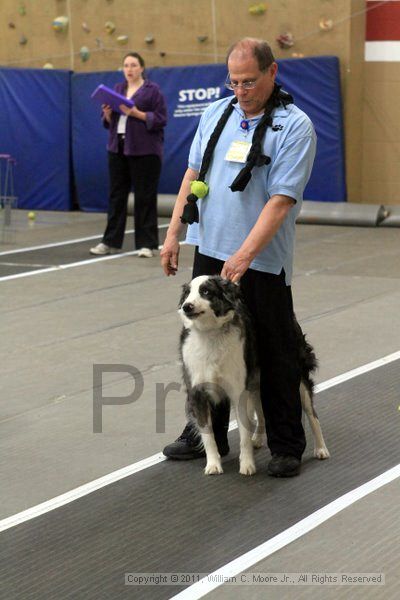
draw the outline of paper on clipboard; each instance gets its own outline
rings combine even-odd
[[[95,89],[95,90],[90,97],[101,104],[106,104],[110,106],[115,112],[122,114],[119,108],[121,104],[130,108],[134,107],[134,102],[121,94],[102,84]]]

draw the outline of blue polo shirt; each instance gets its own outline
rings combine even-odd
[[[240,126],[241,121],[246,117],[237,103],[222,132],[214,151],[210,167],[205,178],[209,186],[209,194],[198,202],[200,221],[188,227],[186,242],[197,245],[202,254],[225,261],[238,250],[255,224],[264,206],[273,195],[280,194],[292,197],[296,203],[289,212],[285,220],[271,242],[261,251],[250,265],[250,269],[279,274],[284,267],[286,275],[286,284],[290,284],[292,276],[295,229],[295,222],[301,208],[303,193],[311,172],[316,150],[316,137],[313,125],[308,116],[293,104],[276,108],[272,113],[273,125],[267,128],[263,144],[263,153],[271,158],[271,164],[253,168],[252,177],[243,192],[232,192],[229,187],[245,164],[225,158],[233,141],[251,142],[253,134],[261,116],[249,119],[249,128],[246,132]],[[202,157],[212,132],[231,98],[225,98],[210,105],[202,116],[189,153],[189,167],[199,172]]]

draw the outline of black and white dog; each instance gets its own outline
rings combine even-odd
[[[259,392],[259,373],[254,334],[250,317],[242,298],[239,286],[218,276],[201,276],[184,285],[179,305],[179,312],[184,326],[181,334],[180,349],[183,366],[183,377],[188,392],[187,415],[191,422],[196,424],[201,435],[207,459],[205,474],[218,474],[223,472],[221,461],[213,433],[211,417],[212,409],[217,403],[229,401],[235,409],[240,437],[240,474],[251,475],[256,471],[252,447],[260,447],[265,441],[265,425]],[[305,339],[300,327],[295,320],[302,366],[301,398],[302,405],[310,423],[314,437],[314,456],[320,459],[329,458],[329,453],[324,441],[319,421],[313,407],[313,382],[310,375],[316,368],[317,362],[312,348]]]

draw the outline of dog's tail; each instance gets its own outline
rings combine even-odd
[[[316,370],[318,366],[318,362],[313,347],[307,340],[295,316],[294,317],[294,322],[297,341],[297,346],[299,350],[299,360],[301,371],[301,378],[311,397],[313,396],[314,388],[314,382],[312,378],[312,375]]]

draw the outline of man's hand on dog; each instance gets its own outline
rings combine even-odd
[[[249,267],[252,259],[243,255],[239,250],[226,261],[223,266],[220,276],[231,281],[234,283],[238,283],[242,277]]]
[[[174,238],[166,239],[161,250],[160,255],[161,259],[161,263],[164,273],[168,276],[175,275],[178,269],[178,265],[179,255],[180,248],[178,239]]]

